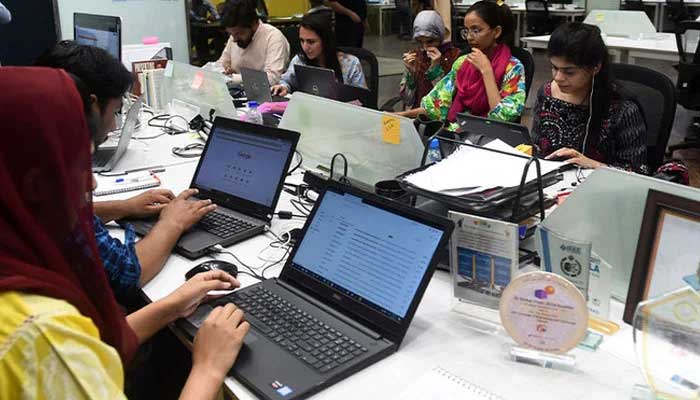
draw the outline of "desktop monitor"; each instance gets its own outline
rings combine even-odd
[[[121,50],[122,46],[121,29],[121,19],[117,16],[107,16],[78,13],[74,13],[74,38],[76,42],[82,45],[86,45],[98,47],[103,49],[119,60],[121,60]]]
[[[558,9],[563,9],[565,8],[564,5],[569,4],[573,4],[573,0],[549,0],[548,3],[551,4],[558,4]]]

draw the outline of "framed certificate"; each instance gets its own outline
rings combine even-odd
[[[696,291],[700,291],[700,202],[666,193],[650,190],[648,195],[626,302],[623,320],[631,325],[638,302],[657,297],[688,285]]]

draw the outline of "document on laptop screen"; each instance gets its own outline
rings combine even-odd
[[[215,130],[209,144],[194,182],[198,187],[221,192],[241,198],[268,207],[272,205],[281,176],[285,172],[284,168],[292,143],[283,139],[264,137],[247,133],[220,129]]]
[[[321,202],[293,259],[292,267],[312,276],[327,285],[361,302],[398,321],[404,319],[442,235],[442,231],[366,203],[357,196],[328,191]]]

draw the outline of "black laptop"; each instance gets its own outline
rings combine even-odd
[[[371,104],[372,93],[367,89],[337,82],[334,72],[330,69],[294,64],[295,71],[299,85],[298,91],[326,98],[344,102],[357,101],[366,106]]]
[[[233,302],[244,311],[251,328],[231,374],[262,399],[300,399],[305,398],[365,368],[398,350],[435,268],[437,250],[443,247],[453,231],[453,222],[333,181],[318,200],[303,229],[301,237],[289,256],[279,276],[242,289],[201,307],[185,324],[192,336],[214,306]]]
[[[281,96],[272,96],[267,74],[263,71],[254,70],[245,68],[241,68],[241,72],[243,85],[247,99],[258,102],[260,104],[267,102],[280,102],[289,101],[288,98]]]
[[[458,132],[470,135],[471,138],[478,136],[484,137],[482,142],[473,144],[483,145],[495,139],[499,139],[509,145],[515,147],[521,144],[532,145],[532,140],[527,127],[523,125],[501,121],[493,120],[465,113],[459,113],[457,116]]]
[[[193,259],[206,254],[213,245],[228,246],[262,233],[272,219],[299,137],[297,132],[216,117],[190,186],[199,190],[198,198],[212,200],[219,208],[208,214],[189,231],[180,238],[175,249],[178,253]],[[136,232],[143,235],[149,232],[157,219],[127,221],[133,225]]]
[[[92,167],[93,172],[104,172],[111,171],[116,165],[128,148],[130,141],[138,123],[138,118],[141,108],[143,100],[143,95],[134,101],[127,112],[126,118],[121,130],[118,142],[116,146],[100,146],[94,153]]]

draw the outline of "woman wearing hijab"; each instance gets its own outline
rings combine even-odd
[[[404,111],[397,113],[404,116],[414,118],[421,112],[420,105],[421,99],[430,92],[433,88],[450,70],[453,64],[460,54],[460,50],[452,45],[451,41],[444,42],[446,30],[442,18],[437,12],[429,10],[419,12],[414,21],[413,28],[413,38],[418,42],[419,47],[408,53],[404,54],[403,60],[406,70],[400,85],[400,95],[404,104]]]
[[[123,398],[124,366],[128,365],[138,345],[170,322],[191,314],[211,290],[237,287],[239,282],[227,274],[200,274],[184,284],[169,296],[125,317],[115,301],[97,251],[91,220],[92,208],[91,142],[80,96],[72,79],[64,71],[52,69],[0,67],[0,117],[3,121],[4,143],[0,151],[0,310],[0,399],[32,398],[111,399]],[[213,311],[194,339],[193,366],[181,398],[214,399],[226,374],[236,357],[249,326],[242,320],[242,313],[231,304]]]

